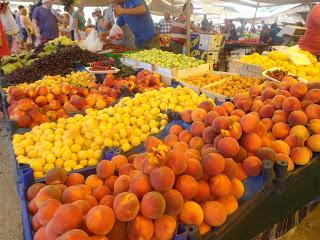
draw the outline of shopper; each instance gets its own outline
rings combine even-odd
[[[62,18],[57,14],[57,12],[52,9],[53,0],[42,0],[42,5],[37,7],[33,10],[32,21],[33,27],[33,31],[36,37],[40,42],[40,43],[44,43],[50,40],[52,40],[58,37],[59,35],[58,20],[61,24],[63,22]]]
[[[17,24],[18,25],[21,37],[23,37],[22,31],[21,27],[20,18],[22,11],[25,7],[21,5],[18,6],[18,11],[15,15],[15,19]]]
[[[74,40],[74,30],[73,19],[72,14],[73,16],[74,9],[72,5],[67,5],[69,6],[65,6],[64,11],[68,13],[69,15],[69,23],[68,23],[69,25],[71,38],[74,42],[75,38]]]
[[[164,14],[164,18],[160,20],[158,25],[157,28],[159,34],[170,34],[172,28],[173,22],[173,21],[169,12],[165,12]]]
[[[209,22],[207,18],[207,15],[205,14],[203,19],[201,23],[201,27],[203,31],[208,32],[210,31]]]
[[[282,28],[278,27],[277,23],[274,23],[271,25],[270,32],[271,43],[273,46],[280,45],[284,42],[284,39],[276,35],[282,30],[280,29]]]
[[[81,2],[78,6],[78,10],[73,13],[72,18],[73,16],[74,34],[74,39],[77,40],[82,40],[85,38],[85,34],[84,32],[86,24],[86,22],[84,12],[84,4],[82,3]]]
[[[102,12],[100,8],[96,8],[94,12],[95,16],[97,17],[96,21],[95,28],[99,35],[101,35],[101,34],[106,32],[107,27],[103,17],[102,14]]]
[[[170,47],[172,52],[178,54],[182,54],[183,50],[183,47],[185,43],[187,38],[186,33],[186,26],[187,14],[186,9],[187,5],[185,4],[184,3],[183,9],[183,13],[179,17],[174,20],[170,36],[171,36],[171,40]],[[191,28],[194,32],[198,32],[200,33],[201,31],[197,26],[191,23]],[[191,15],[193,11],[193,6],[191,3]]]
[[[270,38],[270,30],[268,26],[269,25],[263,24],[262,27],[260,34],[260,43],[265,43],[265,44],[269,43],[271,39]]]
[[[9,49],[7,40],[1,20],[0,21],[0,44],[1,42],[0,47],[0,58],[6,56],[10,55],[10,49]]]
[[[129,28],[133,33],[135,37],[135,41],[137,48],[142,49],[146,49],[159,48],[160,44],[159,37],[155,30],[153,21],[150,13],[146,4],[144,0],[112,0],[113,3],[117,5],[114,6],[114,13],[117,18],[117,23],[119,26],[123,26],[127,23]]]
[[[27,9],[25,8],[24,7],[21,11],[20,20],[22,36],[23,36],[24,48],[28,50],[32,47],[33,41],[33,35],[32,24],[27,14]]]
[[[318,4],[313,7],[309,13],[306,23],[307,30],[304,35],[304,36],[300,38],[299,45],[301,49],[308,51],[317,56],[320,56],[320,4]]]

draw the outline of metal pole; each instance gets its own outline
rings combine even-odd
[[[190,50],[191,40],[190,42],[191,34],[191,23],[190,19],[191,13],[191,0],[187,0],[187,5],[186,10],[187,14],[186,19],[187,17],[186,26],[186,33],[187,37],[186,42],[186,55],[189,56],[190,56]]]
[[[256,20],[257,13],[260,3],[258,0],[257,5],[255,9],[255,12],[254,17],[252,21],[252,27],[250,28],[253,28],[255,23],[255,18]],[[249,33],[249,36],[251,36],[251,30]]]

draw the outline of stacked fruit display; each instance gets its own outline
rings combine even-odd
[[[56,123],[45,123],[35,127],[31,131],[22,135],[14,134],[12,144],[18,163],[29,163],[34,170],[36,178],[42,177],[44,173],[56,166],[63,167],[68,171],[94,165],[101,159],[102,151],[103,147],[120,147],[125,152],[145,141],[149,135],[159,133],[167,124],[167,116],[161,112],[169,109],[180,112],[187,108],[194,108],[202,101],[207,98],[203,95],[199,96],[190,89],[178,87],[179,88],[162,88],[158,91],[154,90],[136,94],[134,98],[125,97],[121,99],[117,105],[99,111],[91,109],[86,110],[87,115],[83,116],[78,114],[67,119],[59,118]]]
[[[269,52],[266,56],[259,55],[257,52],[252,55],[246,55],[241,58],[240,61],[245,63],[257,65],[261,66],[265,70],[272,68],[278,67],[300,77],[310,81],[320,81],[320,64],[314,56],[308,52],[300,50],[300,54],[301,53],[308,57],[308,58],[311,63],[310,65],[296,65],[289,59],[287,55],[278,51],[273,51]]]
[[[191,76],[180,81],[182,81],[192,85],[200,87],[204,87],[213,83],[227,79],[233,76],[231,75],[233,74],[225,74],[214,72],[216,73],[210,73],[202,75]]]
[[[200,66],[198,65],[204,64],[204,61],[196,59],[193,57],[189,57],[185,55],[179,54],[175,54],[171,52],[164,51],[156,49],[151,49],[153,50],[145,50],[141,51],[131,54],[128,55],[128,57],[134,59],[144,62],[152,64],[157,64],[161,66],[166,68],[170,68],[185,69]]]

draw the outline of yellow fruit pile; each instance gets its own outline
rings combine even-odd
[[[320,62],[317,62],[317,60],[310,52],[300,50],[299,52],[307,56],[312,64],[304,66],[297,66],[289,59],[287,55],[279,51],[272,51],[265,56],[255,53],[251,55],[246,55],[241,57],[240,61],[245,63],[257,65],[261,66],[265,70],[275,67],[278,67],[291,73],[310,81],[320,81]]]
[[[193,76],[191,76],[182,80],[182,81],[187,83],[193,85],[200,87],[204,87],[204,86],[226,79],[233,75],[226,74],[212,73],[208,73],[208,74]]]
[[[69,38],[65,36],[61,36],[57,38],[55,38],[55,39],[48,42],[49,44],[53,44],[52,43],[56,45],[59,43],[64,46],[71,46],[75,44],[76,43]]]
[[[50,87],[54,85],[59,86],[63,83],[67,83],[70,85],[80,87],[87,87],[89,86],[91,82],[95,81],[95,76],[85,71],[81,71],[77,72],[72,72],[71,74],[67,75],[64,77],[59,75],[53,76],[44,76],[42,79],[30,84],[31,83],[25,83],[17,85],[18,87],[23,88],[29,87],[32,88],[32,87],[45,86]]]
[[[133,98],[123,98],[116,106],[103,109],[99,111],[91,109],[86,110],[87,115],[76,115],[67,119],[60,118],[56,123],[45,123],[39,126],[34,127],[31,131],[22,135],[14,134],[12,144],[18,163],[29,163],[34,170],[34,176],[38,178],[42,177],[45,173],[54,167],[63,167],[68,171],[82,168],[88,166],[96,165],[101,158],[103,147],[120,147],[125,152],[145,141],[149,135],[156,134],[163,130],[167,123],[167,116],[160,112],[170,109],[180,112],[186,109],[195,109],[199,103],[207,98],[203,95],[199,96],[194,92],[187,88],[177,87],[179,88],[162,88],[158,91],[154,90],[139,94],[139,93]]]

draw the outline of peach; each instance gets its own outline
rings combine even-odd
[[[232,179],[237,176],[238,167],[235,161],[231,158],[226,158],[225,161],[225,167],[222,173],[227,176],[231,179]]]
[[[255,133],[251,133],[249,134],[245,134],[241,139],[241,146],[246,150],[249,152],[254,152],[258,150],[261,146],[261,140],[259,136]]]
[[[69,175],[68,176],[66,180],[65,184],[67,187],[80,184],[84,184],[85,183],[85,179],[83,175],[79,173],[73,173]]]
[[[128,160],[126,156],[122,155],[118,155],[114,156],[111,160],[114,164],[115,166],[115,171],[117,172],[121,166],[128,163]],[[145,147],[147,143],[151,145],[151,141],[150,139],[152,138],[148,137],[149,141],[147,140],[145,143]]]
[[[98,205],[98,203],[96,199],[96,198],[91,195],[88,195],[84,197],[84,200],[90,204],[91,208]]]
[[[227,118],[223,116],[218,116],[220,117],[215,118],[212,123],[212,126],[215,132],[219,134],[220,134],[221,130],[227,130],[229,127],[229,123]]]
[[[222,105],[222,106],[227,113],[228,114],[230,114],[235,108],[234,104],[231,102],[224,102]]]
[[[208,101],[205,101],[201,102],[198,106],[198,108],[201,108],[205,110],[206,112],[210,112],[212,109],[213,107],[214,109],[214,104],[212,102]]]
[[[282,103],[284,99],[285,99],[287,98],[283,95],[277,95],[272,99],[271,104],[275,107],[273,108],[280,109],[282,108]]]
[[[136,195],[132,193],[126,192],[124,192],[117,195],[114,200],[113,209],[115,215],[118,220],[124,222],[128,222],[134,219],[137,215],[140,209],[140,206],[139,201]]]
[[[320,134],[316,134],[312,135],[307,141],[307,145],[309,149],[310,148],[312,151],[313,152],[320,152]]]
[[[245,191],[243,183],[238,179],[237,178],[233,178],[231,181],[232,184],[231,193],[236,199],[240,199],[244,194]]]
[[[92,194],[97,200],[97,202],[101,202],[100,201],[104,196],[108,195],[112,194],[111,193],[110,189],[106,186],[102,185],[103,186],[99,186],[93,189]]]
[[[183,208],[179,215],[179,217],[180,221],[184,224],[193,225],[198,225],[198,226],[202,224],[204,218],[204,214],[202,209],[200,205],[197,203],[193,201],[186,201],[183,206]]]
[[[144,159],[146,158],[146,154],[144,153],[140,153],[142,154],[138,154],[135,158],[133,162],[134,166],[137,170],[142,170],[143,168]]]
[[[309,122],[309,127],[310,131],[314,134],[320,134],[320,119],[311,119]]]
[[[212,194],[216,197],[222,197],[230,193],[232,185],[230,180],[227,176],[223,174],[218,174],[220,175],[213,176],[210,180],[210,187]]]
[[[294,111],[289,114],[288,121],[291,126],[302,125],[306,125],[308,122],[308,116],[302,111]]]
[[[274,124],[272,130],[272,134],[278,139],[282,139],[286,138],[289,134],[290,128],[288,124],[282,122],[278,122]]]
[[[294,170],[294,164],[290,157],[287,155],[282,153],[278,153],[277,156],[277,161],[286,161],[288,165],[288,169],[286,170],[290,171]]]
[[[202,157],[204,158],[207,154],[212,153],[219,153],[217,149],[214,147],[210,147],[203,149],[201,152]]]
[[[130,175],[131,171],[135,170],[135,168],[133,164],[131,163],[127,163],[129,164],[125,164],[120,167],[118,173],[120,175]]]
[[[193,110],[191,114],[191,118],[193,122],[198,121],[202,121],[203,123],[204,117],[205,117],[207,113],[206,110],[205,110],[201,108],[196,108],[198,109]]]
[[[267,131],[271,130],[273,125],[273,121],[269,118],[264,118],[263,120],[262,118],[260,122],[266,127]]]
[[[211,193],[210,191],[210,187],[207,181],[202,180],[198,180],[198,191],[196,195],[193,199],[197,202],[199,203],[206,202],[209,198]]]
[[[306,110],[304,110],[309,119],[320,119],[320,105],[316,104],[313,104],[309,105],[309,106],[304,109]]]
[[[61,204],[61,202],[55,199],[48,199],[40,206],[38,211],[37,214],[37,218],[39,222],[42,226],[46,225],[51,219],[53,216],[55,212]]]
[[[28,189],[26,194],[28,202],[29,201],[30,201],[35,198],[38,193],[45,185],[44,183],[36,183],[32,185],[28,188]]]
[[[149,176],[145,174],[141,174],[132,178],[129,184],[129,192],[131,192],[133,193],[140,199],[147,193],[153,190],[149,179]],[[154,171],[157,170],[156,168]]]
[[[160,240],[169,240],[173,238],[175,233],[176,227],[176,220],[173,216],[169,215],[163,215],[162,217],[154,221],[154,232],[156,237]]]
[[[105,235],[109,233],[113,227],[115,223],[115,216],[111,208],[107,206],[103,205],[99,205],[90,209],[85,218],[86,225],[89,230],[94,234],[99,235]]]
[[[288,134],[295,136],[297,136],[301,138],[305,141],[310,137],[310,134],[306,127],[301,125],[296,125],[298,126],[295,126],[290,129],[290,133]]]
[[[243,161],[243,169],[246,174],[250,176],[256,176],[260,175],[260,174],[262,170],[262,164],[261,160],[258,157],[252,156],[248,157]]]
[[[37,206],[35,200],[35,198],[34,198],[29,202],[28,207],[28,212],[33,215],[36,214],[39,208]]]
[[[207,126],[211,126],[214,119],[218,117],[219,116],[221,115],[217,112],[215,111],[211,111],[209,112],[208,112],[204,118],[204,124]]]
[[[218,227],[220,226],[226,221],[227,217],[227,211],[224,205],[217,201],[208,201],[203,205],[204,221],[209,225],[213,227]]]
[[[141,201],[141,211],[142,215],[150,219],[159,219],[164,213],[166,207],[165,200],[162,195],[158,192],[152,191],[154,192],[149,192],[144,195]]]
[[[186,169],[187,168],[186,157],[184,152],[180,150],[173,150],[168,153],[166,165],[170,167],[175,174],[179,174],[183,173]]]
[[[267,129],[263,123],[259,122],[258,127],[255,131],[254,133],[256,133],[260,138],[261,136],[261,138],[265,136],[267,132]]]
[[[254,132],[256,128],[257,128],[259,123],[259,119],[255,116],[251,114],[249,114],[242,116],[240,119],[240,124],[243,132],[245,133],[249,133]]]
[[[231,116],[234,115],[241,117],[240,118],[246,114],[243,110],[239,109],[237,109],[233,110],[230,114]]]
[[[116,220],[114,226],[111,231],[107,234],[108,239],[103,239],[106,240],[110,240],[114,239],[121,240],[125,240],[129,239],[127,237],[126,224],[127,223]],[[101,240],[103,240],[102,238]]]
[[[42,226],[45,226],[41,224],[38,219],[38,214],[35,214],[32,218],[31,223],[32,229],[35,231],[39,230]]]
[[[304,142],[306,142],[300,137],[292,135],[290,135],[286,137],[284,141],[287,143],[291,150],[292,149],[296,147],[300,147],[304,146]]]
[[[319,103],[320,101],[320,89],[312,89],[308,91],[303,99],[304,100],[309,100],[313,102],[314,103]]]
[[[104,185],[103,184],[103,180],[99,178],[96,174],[91,174],[93,175],[88,176],[85,181],[85,184],[91,188],[92,189],[98,186]]]
[[[104,185],[107,186],[110,190],[112,193],[114,190],[114,184],[115,182],[118,178],[118,176],[112,175],[112,176],[106,179],[105,178]]]
[[[298,110],[301,108],[301,104],[298,98],[294,97],[287,97],[287,98],[283,100],[282,104],[282,108],[284,111],[289,113],[293,111]]]
[[[261,108],[264,104],[261,100],[254,100],[251,107],[251,111],[254,112],[259,112]]]
[[[189,130],[183,130],[179,135],[179,141],[184,142],[188,144],[191,139],[193,136]]]
[[[305,101],[301,101],[301,109],[304,110],[310,105],[313,104],[312,102],[308,100],[303,100]]]
[[[72,204],[63,204],[56,210],[51,221],[53,226],[56,233],[61,234],[73,229],[78,228],[81,226],[82,218],[82,213],[81,209],[76,206]]]
[[[194,111],[190,110],[185,110],[180,113],[180,114],[183,121],[187,123],[191,123],[193,120],[191,118],[191,113]]]
[[[245,172],[243,168],[243,164],[241,163],[237,163],[238,169],[237,175],[236,178],[242,181],[243,181],[248,178],[248,176]]]
[[[274,112],[274,116],[273,114],[272,119],[273,123],[281,122],[286,123],[287,123],[288,119],[288,113],[284,112],[286,111],[281,110],[277,110]]]
[[[196,180],[196,179],[191,176],[187,175],[180,175],[182,176],[178,177],[175,183],[175,187],[182,195],[185,200],[189,200],[196,196],[198,189],[198,184]]]
[[[74,185],[76,186],[71,186],[69,187],[63,192],[62,197],[61,199],[62,203],[71,203],[77,200],[83,200],[85,195],[83,190],[78,186],[80,185]]]
[[[174,144],[173,149],[173,150],[177,150],[185,152],[186,151],[189,149],[189,145],[187,143],[183,142],[178,142]]]
[[[267,99],[272,99],[276,94],[276,93],[275,89],[274,89],[270,87],[266,87],[261,93],[261,94],[263,101]]]
[[[304,147],[297,147],[293,149],[292,149],[290,153],[290,157],[292,160],[294,164],[299,165],[304,165],[308,164],[312,156],[312,154],[308,148]]]
[[[37,231],[36,231],[33,239],[36,240],[46,240],[45,226],[40,227]]]
[[[259,114],[261,117],[262,118],[271,118],[273,115],[275,111],[275,109],[273,105],[271,104],[266,104],[262,106],[259,112]]]
[[[130,178],[130,177],[126,175],[122,175],[117,178],[117,179],[114,183],[114,194],[116,195],[123,192],[127,192],[129,190]]]
[[[262,91],[262,90],[261,86],[253,86],[249,88],[249,95],[253,98],[254,98],[261,95]]]
[[[225,208],[227,212],[227,215],[230,215],[235,212],[238,208],[238,204],[237,199],[232,195],[230,194],[218,199],[217,201],[221,203]]]
[[[147,240],[151,239],[151,238],[154,233],[154,225],[152,220],[145,217],[141,215],[138,215],[134,220],[128,223],[127,228],[127,233],[129,240],[143,239]]]
[[[115,197],[112,195],[106,195],[100,200],[99,205],[105,205],[111,208],[113,208],[113,205]]]
[[[202,138],[197,136],[195,137],[194,137],[190,140],[189,144],[190,148],[194,149],[201,150],[202,148],[205,144]]]
[[[197,228],[199,228],[199,232],[201,236],[203,236],[207,233],[211,231],[211,226],[210,226],[204,222]]]
[[[148,157],[147,156],[144,160],[143,166],[142,168],[142,172],[149,175],[153,170],[159,167],[157,163],[152,163],[153,160]],[[135,172],[134,170],[133,172]]]
[[[179,142],[179,140],[178,136],[174,134],[169,134],[171,135],[167,135],[164,139],[164,141],[163,141],[165,145],[170,146],[168,147],[173,148],[174,144],[177,144],[175,143]]]
[[[49,199],[53,199],[60,200],[61,198],[61,193],[58,187],[57,187],[53,185],[47,185],[42,188],[41,188],[35,198],[35,203],[38,208],[47,200]]]
[[[211,175],[216,175],[221,174],[225,167],[225,160],[221,154],[215,153],[208,153],[203,159],[203,163],[202,161],[203,166],[207,173],[208,173]]]
[[[196,179],[200,179],[202,177],[203,173],[203,167],[199,160],[197,159],[191,158],[186,159],[187,167],[185,171],[184,172],[185,175],[189,175],[195,178]]]
[[[233,158],[236,162],[242,162],[247,156],[247,152],[244,148],[240,146],[238,154]]]
[[[190,158],[194,158],[200,160],[201,158],[201,154],[199,150],[195,149],[189,149],[185,152],[185,156],[186,154],[187,159]]]
[[[163,194],[163,196],[165,200],[166,205],[165,212],[163,213],[168,214],[174,216],[178,215],[182,210],[184,201],[182,196],[181,193],[174,189],[172,189],[167,192]]]
[[[234,99],[234,101],[236,108],[243,110],[244,112],[248,112],[250,109],[252,105],[252,100],[249,96],[241,95],[238,94]]]
[[[212,112],[213,111],[217,112],[220,116],[227,116],[228,115],[225,109],[221,106],[216,106],[212,108]]]
[[[45,227],[45,239],[48,240],[54,240],[58,238],[62,234],[64,233],[61,233],[61,234],[56,231],[56,227],[53,221],[54,220],[50,220],[48,224]],[[67,231],[71,230],[72,229],[68,229]]]
[[[78,229],[73,229],[69,231],[68,231],[58,238],[56,239],[59,240],[90,240],[91,238],[90,239],[88,235],[85,231]]]
[[[206,126],[205,126],[204,122],[200,121],[195,121],[191,124],[190,129],[190,131],[193,136],[202,136],[202,133]]]
[[[295,84],[290,87],[290,91],[291,95],[300,99],[301,98],[308,92],[308,88],[306,84],[302,83],[297,83]]]
[[[260,149],[256,151],[256,155],[259,159],[264,160],[272,160],[270,161],[275,162],[277,160],[276,155],[276,153],[272,148],[268,147],[264,147],[260,148]]]
[[[110,177],[114,174],[115,168],[115,163],[113,161],[103,160],[99,162],[96,168],[97,176],[102,179],[106,179]]]
[[[218,135],[214,140],[213,145],[217,150],[218,146],[218,145],[222,138],[223,140],[224,136],[220,135]]]
[[[86,215],[88,211],[92,208],[92,206],[88,201],[82,200],[76,200],[78,201],[74,201],[72,204],[76,206],[80,209],[81,209],[83,215]]]
[[[184,130],[183,127],[177,124],[173,124],[170,128],[169,133],[170,135],[173,134],[177,136],[179,136],[180,133]]]
[[[239,145],[237,141],[234,138],[230,137],[226,137],[222,139],[221,139],[218,144],[218,149],[219,153],[220,153],[225,157],[232,157],[236,156],[239,151]]]

